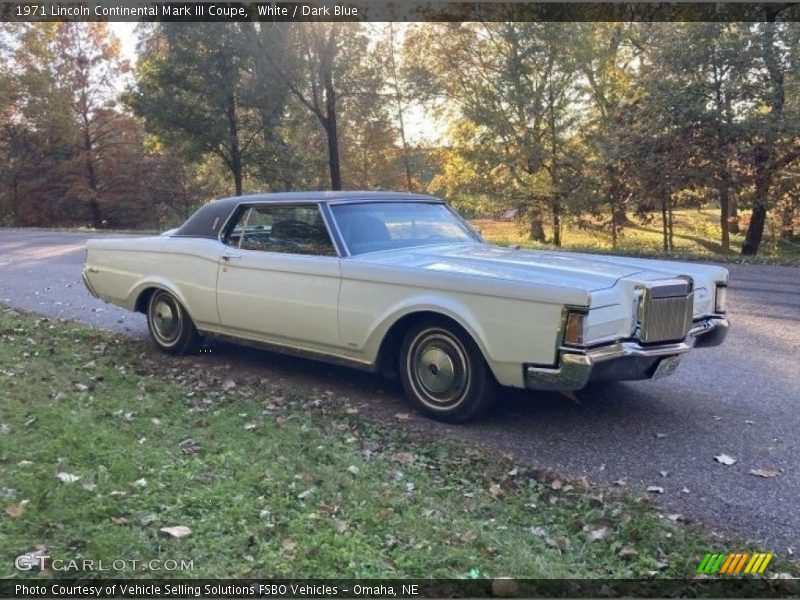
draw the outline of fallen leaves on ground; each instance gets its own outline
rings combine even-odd
[[[391,456],[392,460],[401,464],[408,465],[412,464],[414,461],[414,454],[407,452],[394,452]]]
[[[601,540],[607,537],[613,532],[613,529],[609,527],[601,527],[596,529],[590,530],[587,536],[587,540],[590,542]]]
[[[530,532],[535,536],[541,538],[545,538],[548,536],[548,532],[544,529],[542,527],[534,526],[529,529]]]
[[[65,472],[58,472],[57,477],[61,482],[66,483],[73,483],[78,481],[82,478],[80,476],[72,474]]]
[[[752,475],[763,478],[775,478],[779,473],[779,471],[772,469],[757,468],[759,469],[753,469],[748,472]]]
[[[174,526],[164,527],[158,530],[170,537],[178,539],[185,538],[191,534],[191,530],[189,527],[181,525]]]
[[[490,496],[494,499],[498,499],[503,495],[503,491],[500,485],[495,483],[489,487],[489,492]]]
[[[671,521],[675,523],[685,520],[682,514],[674,513],[676,514],[671,514],[667,515],[667,518]]]
[[[622,547],[618,553],[618,556],[624,559],[630,559],[634,558],[638,556],[638,552],[636,550],[633,546],[628,545],[623,547]]]
[[[201,451],[201,446],[195,440],[191,439],[187,439],[182,441],[179,445],[183,453],[190,454],[195,454]]]
[[[726,454],[722,453],[723,454],[716,455],[714,458],[716,461],[724,465],[731,466],[735,464],[739,460]]]
[[[21,503],[16,505],[10,505],[5,507],[4,512],[8,517],[13,518],[18,518],[22,516],[25,511],[25,507]]]

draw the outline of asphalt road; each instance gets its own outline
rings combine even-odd
[[[621,383],[579,392],[573,398],[553,393],[536,393],[504,390],[498,411],[484,422],[463,426],[446,426],[417,417],[404,422],[403,426],[476,441],[514,455],[522,463],[542,466],[573,476],[587,476],[591,481],[609,484],[622,479],[628,488],[640,491],[651,485],[664,487],[664,494],[653,494],[666,513],[677,513],[708,524],[713,530],[739,533],[760,543],[763,551],[800,553],[800,321],[800,268],[730,265],[732,281],[728,303],[732,329],[723,347],[696,350],[686,357],[675,375],[658,381]],[[21,230],[0,230],[0,302],[54,317],[69,318],[138,338],[147,336],[144,318],[98,301],[87,293],[80,280],[85,234]],[[232,364],[232,373],[255,370],[290,385],[331,390],[387,416],[406,409],[399,391],[376,376],[254,350],[227,347],[205,359]],[[777,478],[761,478],[749,474],[752,469],[778,469]],[[732,466],[724,466],[713,459],[722,452],[739,460]]]

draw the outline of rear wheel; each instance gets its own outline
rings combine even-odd
[[[458,327],[429,319],[414,326],[406,333],[401,347],[399,368],[402,385],[409,400],[421,412],[435,419],[447,422],[465,422],[482,416],[492,405],[494,397],[494,382],[480,350],[470,336]]]
[[[197,348],[200,337],[190,317],[179,301],[170,293],[164,290],[156,290],[148,300],[147,317],[148,327],[151,338],[157,347],[164,352],[177,355],[190,353]]]

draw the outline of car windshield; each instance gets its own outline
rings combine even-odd
[[[332,205],[331,209],[347,248],[354,255],[392,249],[437,244],[464,243],[476,243],[477,239],[467,226],[443,204],[416,202],[382,202]]]

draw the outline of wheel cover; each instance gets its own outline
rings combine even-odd
[[[469,361],[465,350],[460,342],[448,332],[441,330],[428,330],[420,333],[411,344],[407,366],[410,379],[419,399],[435,410],[452,409],[463,400],[469,384]]]
[[[163,293],[159,293],[157,297],[153,299],[150,312],[150,318],[151,328],[154,335],[158,342],[166,346],[173,345],[178,339],[180,335],[182,326],[182,316],[181,311],[175,300],[167,294]]]

